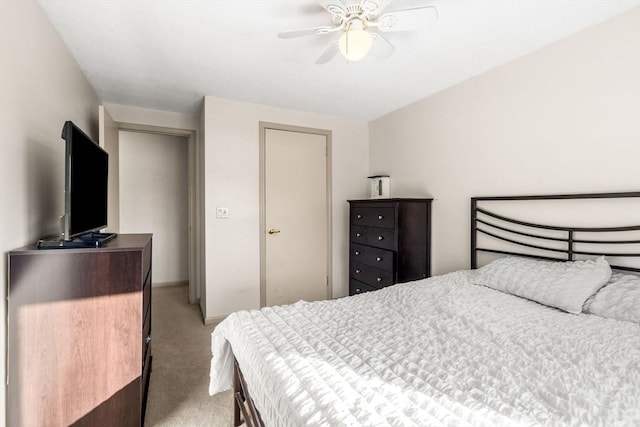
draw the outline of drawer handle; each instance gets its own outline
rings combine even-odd
[[[151,340],[151,336],[149,334],[145,339],[145,344],[149,344]]]
[[[378,236],[378,240],[381,241],[385,238],[382,236]]]
[[[382,257],[376,257],[376,261],[378,262],[382,261]]]
[[[382,278],[380,277],[378,277],[376,278],[377,282],[381,282],[382,280]]]
[[[356,274],[360,274],[361,272],[361,270],[360,269],[356,269],[355,272]]]
[[[357,234],[356,232],[356,237],[361,237],[362,235],[362,234],[358,232]]]
[[[384,219],[384,216],[382,215],[378,215],[378,220],[380,220]]]
[[[361,254],[360,253],[359,251],[355,251],[355,255],[357,256]]]
[[[362,217],[362,215],[360,214],[358,214],[356,215],[357,219],[361,219]]]

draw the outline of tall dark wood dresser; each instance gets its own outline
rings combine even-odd
[[[151,363],[151,272],[152,238],[150,234],[122,234],[99,248],[38,250],[34,246],[13,250],[8,255],[9,274],[8,305],[8,366],[7,421],[9,426],[139,426],[143,424]]]
[[[350,272],[349,289],[350,295],[376,290],[397,283],[430,277],[431,271],[431,199],[401,198],[385,199],[350,200],[350,257],[349,268]]]

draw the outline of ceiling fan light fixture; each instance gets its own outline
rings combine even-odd
[[[366,57],[370,50],[372,45],[372,37],[370,33],[364,29],[363,21],[355,18],[350,24],[348,30],[343,33],[338,42],[338,49],[345,58],[350,61],[358,61]]]

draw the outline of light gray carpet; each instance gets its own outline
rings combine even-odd
[[[212,397],[208,395],[209,370],[211,357],[210,344],[210,336],[214,325],[204,325],[198,305],[188,305],[188,286],[153,287],[152,294],[152,350],[153,360],[146,414],[145,426],[229,426],[233,425],[232,400],[232,392],[225,392]]]

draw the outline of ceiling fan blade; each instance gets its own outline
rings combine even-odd
[[[435,22],[438,18],[438,13],[435,6],[423,6],[415,8],[399,10],[381,15],[373,25],[380,31],[384,32],[399,31],[409,31],[423,28],[429,24]]]
[[[278,37],[285,39],[298,37],[312,35],[322,35],[337,31],[341,29],[339,27],[321,26],[322,27],[308,28],[304,29],[292,30],[285,31],[278,33]]]
[[[324,64],[330,61],[335,57],[339,50],[338,47],[338,43],[339,42],[335,41],[328,47],[320,57],[316,60],[316,64]]]
[[[340,0],[317,0],[317,2],[335,18],[342,18],[346,16],[346,7],[344,3]]]
[[[386,59],[388,57],[395,51],[395,47],[385,38],[380,34],[376,32],[372,32],[372,45],[370,54],[377,59],[380,60]]]
[[[394,1],[392,0],[361,0],[360,5],[368,16],[373,17],[379,16],[382,12],[384,10]]]

